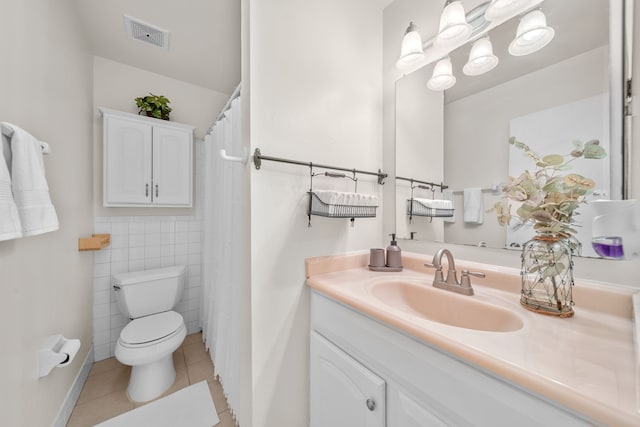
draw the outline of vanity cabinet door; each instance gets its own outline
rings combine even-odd
[[[310,394],[310,427],[385,427],[385,381],[315,331],[311,333]]]
[[[152,128],[150,124],[125,118],[105,116],[104,127],[104,206],[110,206],[124,204],[146,205],[152,202],[151,188],[152,182]]]

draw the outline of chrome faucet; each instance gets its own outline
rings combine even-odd
[[[427,263],[423,264],[427,267],[435,268],[435,274],[433,282],[434,287],[447,290],[452,291],[466,295],[473,295],[474,292],[470,282],[470,276],[481,277],[481,278],[485,277],[485,274],[480,272],[471,272],[465,269],[461,271],[462,274],[460,282],[458,282],[454,259],[452,253],[447,249],[442,248],[436,253],[431,264]],[[443,255],[447,257],[448,271],[445,280],[443,273],[442,259]]]

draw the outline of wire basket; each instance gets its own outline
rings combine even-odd
[[[414,199],[407,199],[407,214],[410,216],[437,217],[452,217],[454,214],[454,209],[448,209],[432,208],[425,205],[419,201]]]
[[[341,204],[328,204],[324,202],[313,192],[308,192],[310,198],[308,210],[308,215],[312,215],[337,218],[357,218],[376,217],[376,210],[378,206],[343,205]]]

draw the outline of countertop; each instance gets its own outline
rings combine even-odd
[[[520,304],[520,270],[456,260],[456,267],[486,272],[486,279],[471,278],[475,295],[470,297],[514,311],[525,325],[520,330],[509,332],[488,332],[455,327],[428,320],[390,307],[374,297],[368,290],[376,282],[388,280],[403,280],[432,286],[433,272],[422,265],[432,260],[431,256],[403,252],[404,271],[395,273],[370,271],[367,267],[368,256],[367,252],[307,259],[307,284],[314,289],[407,334],[446,351],[530,390],[557,402],[602,424],[614,426],[640,426],[640,416],[636,389],[637,379],[633,324],[632,295],[638,290],[614,287],[586,281],[576,281],[573,292],[576,304],[574,317],[563,319],[527,311]]]

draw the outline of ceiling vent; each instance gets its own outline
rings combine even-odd
[[[164,49],[169,50],[169,31],[165,30],[153,25],[127,15],[124,16],[125,21],[125,25],[129,38],[145,42]]]

